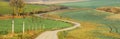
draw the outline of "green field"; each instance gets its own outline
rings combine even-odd
[[[120,26],[119,27],[120,23],[120,20],[113,20],[105,19],[107,16],[112,15],[114,15],[106,12],[99,12],[95,10],[79,10],[79,11],[65,12],[62,14],[60,14],[60,16],[70,18],[77,20],[83,21],[87,21],[99,23],[104,24],[109,27],[110,25],[112,27],[113,25],[113,30],[115,26],[118,30],[117,34],[118,33],[120,33],[120,28],[119,30]],[[114,30],[113,32],[115,32]]]
[[[79,8],[95,8],[99,7],[112,6],[120,6],[120,0],[89,0],[87,1],[81,2],[77,2],[67,3],[59,4],[61,5],[70,7]]]
[[[44,30],[51,30],[63,28],[71,26],[71,24],[62,22],[60,21],[56,21],[47,19],[37,18],[33,17],[35,18],[27,18],[23,21],[25,21],[25,29],[26,31],[34,29],[32,30],[36,30],[35,29],[39,30],[43,29]],[[7,34],[11,32],[11,21],[13,20],[9,19],[7,20],[0,20],[0,34]],[[17,33],[21,33],[22,31],[22,23],[23,19],[21,18],[16,18],[15,21],[15,32]]]
[[[8,14],[12,13],[12,9],[9,5],[9,3],[4,1],[0,1],[0,5],[1,3],[0,8],[0,14]],[[36,5],[29,4],[25,5],[24,9],[25,7],[25,12],[32,12],[34,10],[40,10],[41,9],[49,7],[48,6]]]
[[[91,0],[89,1],[79,2],[67,3],[59,4],[61,5],[69,7],[78,8],[80,9],[76,10],[72,10],[57,12],[53,12],[53,14],[56,14],[62,17],[73,19],[81,23],[81,28],[77,28],[77,29],[71,31],[61,32],[59,34],[60,39],[120,39],[120,20],[115,20],[107,19],[106,17],[113,15],[116,15],[108,12],[104,12],[95,10],[95,8],[102,7],[120,7],[120,0]],[[84,8],[93,8],[91,9],[82,9]]]
[[[96,27],[94,30],[91,30],[91,31],[86,31],[89,32],[89,34],[93,34],[89,36],[89,35],[88,35],[88,37],[90,39],[90,37],[91,37],[91,39],[95,38],[94,39],[101,38],[101,39],[120,39],[119,37],[114,37],[114,36],[106,36],[103,33],[117,33],[119,35],[120,32],[120,20],[110,20],[110,19],[106,19],[107,16],[109,16],[109,15],[114,15],[107,12],[100,12],[95,10],[90,9],[90,10],[76,10],[76,11],[66,11],[66,12],[62,12],[62,14],[61,13],[59,14],[62,17],[73,19],[79,21],[80,23],[82,23],[81,25],[83,25],[83,26],[80,26],[84,28],[84,26],[86,27],[87,26],[88,28],[86,29],[86,28],[83,31],[87,30],[87,29],[89,30],[89,28],[92,28],[88,26],[92,25],[93,27]],[[73,36],[74,39],[86,39],[87,38],[87,35],[86,38],[83,38],[81,37],[83,35],[84,37],[86,34],[88,34],[88,33],[86,33],[84,32],[84,36],[83,33],[82,33],[82,35],[81,34],[80,32],[83,32],[81,31],[82,30],[81,28],[80,29],[76,29],[76,30],[70,31],[68,32],[69,34],[66,36],[67,38],[66,39],[70,39],[70,37],[69,36]],[[87,23],[86,22],[88,22],[88,23],[96,23],[93,26],[92,24],[89,24],[87,25]],[[102,25],[96,26],[97,24],[101,24]],[[92,38],[91,36],[97,36]],[[73,35],[73,34],[76,34],[76,35]],[[54,13],[56,13],[55,11]],[[100,30],[98,30],[100,28]],[[79,32],[78,34],[77,32]],[[98,29],[95,29],[98,28]],[[84,24],[86,24],[84,25]],[[102,29],[104,29],[102,30]],[[108,29],[106,30],[106,29]],[[58,13],[58,12],[57,12]],[[63,35],[63,34],[62,34]],[[113,34],[114,35],[114,34]],[[72,37],[71,38],[72,38]]]

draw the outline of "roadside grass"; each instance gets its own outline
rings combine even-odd
[[[68,39],[104,39],[102,38],[111,39],[109,38],[114,39],[120,39],[119,37],[120,35],[119,36],[120,32],[120,28],[119,30],[120,26],[119,27],[120,23],[120,20],[114,20],[106,19],[107,16],[114,15],[108,12],[99,12],[95,10],[91,9],[88,10],[81,10],[71,11],[63,12],[61,13],[57,12],[59,16],[60,15],[62,17],[73,19],[79,21],[80,21],[81,25],[81,28],[71,31],[68,31],[68,33],[66,37],[63,38]],[[85,23],[87,22],[90,23],[90,24]],[[98,24],[102,24],[98,26],[97,27]],[[63,35],[65,34],[61,34],[59,35]],[[93,23],[94,23],[96,24],[91,24]],[[90,29],[93,28],[92,30]],[[55,11],[54,13],[56,13]]]
[[[99,7],[112,6],[116,6],[120,7],[120,1],[119,3],[120,0],[87,0],[89,1],[77,2],[67,3],[59,4],[61,5],[69,7],[80,8],[95,8]],[[108,3],[108,1],[109,1],[109,2]]]
[[[13,10],[10,6],[8,2],[2,1],[0,1],[0,5],[1,3],[0,8],[0,14],[10,14],[14,11],[11,10]],[[49,6],[38,5],[26,4],[24,8],[25,8],[25,12],[32,12],[34,10],[40,10],[44,8],[47,8]]]
[[[48,19],[39,18],[37,17],[38,18],[34,17],[35,18],[29,17],[31,18],[26,18],[24,19],[25,23],[25,31],[33,30],[37,30],[35,29],[40,30],[40,29],[47,30],[52,30],[64,28],[71,26],[73,26],[71,24],[62,22],[60,21],[56,21]],[[12,19],[9,19],[5,20],[0,20],[0,35],[2,35],[3,33],[3,35],[7,34],[11,32],[11,26],[12,22],[11,24]],[[23,19],[21,18],[16,18],[15,21],[15,32],[17,33],[21,33],[22,31],[22,23]]]
[[[74,30],[68,31],[67,34],[62,38],[67,39],[99,39],[93,35],[96,35],[91,32],[94,32],[96,30],[97,24],[93,24],[86,22],[81,22],[82,26],[81,24],[81,27]],[[59,36],[64,35],[64,32],[62,34],[58,34],[61,35]],[[73,36],[73,34],[74,34],[74,35]]]

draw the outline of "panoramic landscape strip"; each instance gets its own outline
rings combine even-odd
[[[120,0],[0,0],[0,39],[120,39]]]

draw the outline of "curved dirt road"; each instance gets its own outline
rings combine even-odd
[[[48,31],[44,32],[41,34],[36,38],[34,39],[58,39],[57,33],[61,31],[65,31],[74,29],[80,26],[80,23],[75,22],[67,20],[57,19],[53,19],[56,20],[67,22],[74,24],[73,27],[71,27],[63,29],[51,31]],[[37,15],[35,16],[38,16],[40,17],[41,14]]]

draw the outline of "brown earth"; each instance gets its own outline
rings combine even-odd
[[[101,8],[97,8],[96,10],[105,11],[106,12],[110,12],[115,14],[119,14],[120,12],[120,7],[99,7]]]
[[[0,20],[5,20],[14,18],[13,17],[13,16],[5,15],[4,16],[0,16]],[[22,18],[24,16],[14,16],[15,19],[16,18]],[[27,17],[29,17],[28,15]]]

